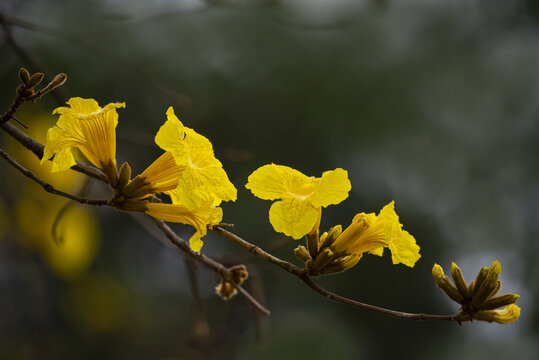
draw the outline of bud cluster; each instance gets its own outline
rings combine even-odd
[[[442,268],[437,264],[433,265],[432,273],[438,287],[450,298],[461,305],[459,316],[462,320],[479,320],[504,324],[513,323],[520,315],[520,308],[514,303],[519,299],[519,295],[508,293],[502,295],[496,296],[501,287],[501,281],[498,279],[501,272],[501,266],[498,261],[494,261],[489,268],[485,267],[481,268],[474,281],[467,285],[460,269],[455,263],[452,263],[451,270],[451,276],[454,282],[454,286],[450,281],[449,278],[445,275]]]
[[[293,250],[296,256],[305,263],[305,267],[309,276],[315,276],[331,274],[342,272],[352,267],[361,259],[362,255],[358,254],[340,253],[332,246],[337,238],[342,234],[342,225],[337,225],[330,229],[330,231],[325,233],[318,239],[318,234],[311,233],[307,235],[308,250],[303,246],[298,246]]]
[[[229,268],[230,272],[230,277],[228,278],[222,277],[219,283],[216,287],[216,292],[222,299],[227,300],[231,299],[235,295],[237,294],[236,286],[240,285],[249,277],[246,267],[243,265],[238,265],[233,267]]]

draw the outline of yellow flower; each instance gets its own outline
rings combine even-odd
[[[169,194],[173,202],[172,204],[160,203],[153,203],[145,201],[127,201],[119,206],[122,210],[143,212],[155,218],[170,222],[174,222],[186,224],[193,226],[196,230],[195,234],[189,239],[190,247],[195,251],[200,251],[203,244],[201,237],[205,236],[207,232],[207,226],[215,225],[221,222],[222,218],[222,209],[215,206],[211,203],[202,204],[198,209],[190,210],[185,206],[177,201],[173,190]]]
[[[212,145],[208,139],[183,125],[175,115],[172,106],[167,111],[167,120],[158,132],[155,138],[156,144],[170,154],[164,155],[165,159],[158,159],[160,164],[152,164],[140,177],[145,177],[149,186],[160,191],[167,191],[174,183],[173,177],[178,174],[176,189],[178,198],[186,208],[193,210],[199,208],[204,204],[211,203],[216,206],[222,201],[235,201],[237,197],[237,190],[229,180],[227,175],[222,166],[221,162],[215,158]],[[162,172],[159,177],[157,168],[163,168],[163,165],[169,166],[167,172]],[[174,160],[174,165],[171,161],[170,155]]]
[[[274,203],[270,208],[269,217],[271,223],[277,232],[281,232],[298,240],[318,226],[321,214],[321,208],[340,203],[347,198],[351,187],[347,171],[339,168],[324,172],[321,178],[309,177],[296,170],[286,166],[270,164],[261,167],[253,172],[249,177],[246,186],[256,196],[265,200],[281,200]]]
[[[41,162],[44,163],[54,155],[51,172],[67,170],[76,163],[72,153],[72,148],[78,148],[91,163],[105,172],[112,183],[117,176],[116,161],[115,157],[116,147],[116,137],[115,130],[118,120],[116,108],[125,107],[125,103],[110,103],[102,109],[94,99],[84,99],[76,97],[70,99],[67,103],[71,107],[60,107],[54,110],[53,114],[61,114],[55,127],[49,128],[43,157]]]
[[[382,255],[383,247],[388,247],[392,254],[392,260],[393,264],[402,263],[412,268],[420,257],[419,251],[420,249],[413,236],[406,231],[402,230],[402,224],[399,223],[399,219],[394,209],[394,203],[393,201],[382,209],[378,215],[371,213],[367,214],[363,213],[357,214],[354,218],[351,225],[340,234],[330,247],[333,252],[337,254],[349,254],[360,255],[367,251],[377,255]]]
[[[178,179],[181,175],[181,173],[185,167],[176,165],[175,159],[170,152],[165,152],[140,174],[136,176],[133,180],[129,182],[122,192],[125,197],[131,199],[141,199],[160,192],[166,192],[174,190],[178,187]]]

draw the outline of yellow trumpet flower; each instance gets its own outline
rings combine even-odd
[[[246,186],[255,196],[265,200],[280,200],[272,204],[269,213],[269,219],[275,230],[295,239],[299,239],[310,232],[318,228],[321,214],[321,208],[340,203],[347,198],[351,187],[347,171],[340,168],[324,172],[321,178],[309,177],[296,170],[286,166],[271,164],[260,167],[249,176]]]
[[[391,250],[393,264],[403,263],[405,266],[413,267],[420,257],[419,251],[420,249],[412,235],[402,229],[399,218],[394,209],[394,200],[382,209],[378,215],[371,213],[367,214],[363,213],[357,214],[354,218],[351,225],[340,234],[330,246],[331,250],[337,254],[351,254],[360,255],[366,252],[370,252],[376,255],[382,255],[384,246]]]
[[[51,171],[56,172],[66,170],[76,164],[72,151],[73,148],[78,148],[91,163],[104,171],[113,186],[117,178],[117,172],[115,155],[116,151],[116,137],[115,130],[118,120],[117,108],[125,107],[125,103],[110,103],[102,109],[94,99],[85,99],[76,97],[70,99],[67,103],[71,107],[60,107],[54,110],[52,114],[60,114],[56,126],[49,129],[47,133],[47,139],[42,160],[42,164],[54,155]]]

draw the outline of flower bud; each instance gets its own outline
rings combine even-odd
[[[355,266],[362,256],[361,254],[352,254],[340,258],[329,264],[322,269],[321,269],[320,273],[325,275],[339,273],[344,271]]]
[[[486,277],[488,273],[488,268],[484,267],[482,267],[478,273],[474,282],[473,281],[473,286],[471,289],[471,295],[474,296],[474,295],[482,284]]]
[[[119,173],[119,187],[120,189],[124,189],[127,184],[129,183],[131,175],[131,170],[130,165],[126,162],[124,162],[121,167]]]
[[[520,309],[516,304],[511,304],[500,310],[488,310],[480,311],[473,315],[473,319],[491,322],[496,322],[502,324],[507,324],[511,323],[515,321],[519,318],[520,314]]]
[[[65,73],[61,73],[55,76],[55,78],[46,86],[51,90],[62,85],[66,82],[67,78],[67,76]]]
[[[464,299],[460,293],[451,283],[448,277],[444,273],[442,267],[435,263],[432,270],[432,274],[438,287],[448,296],[453,300],[459,303],[461,303]]]
[[[30,75],[28,71],[23,67],[19,69],[19,77],[22,83],[26,84],[30,78]]]
[[[313,261],[311,266],[315,271],[315,273],[317,273],[330,263],[334,258],[334,253],[328,248],[326,248],[321,251],[320,252]]]
[[[294,249],[294,252],[296,256],[297,257],[304,262],[306,262],[309,260],[311,260],[311,257],[308,251],[304,246],[300,245]]]
[[[337,225],[333,227],[332,227],[325,238],[321,239],[321,243],[320,248],[322,249],[331,246],[333,243],[342,232],[342,227],[341,225]]]
[[[472,305],[476,307],[480,307],[491,294],[495,291],[498,286],[498,280],[501,270],[501,266],[498,261],[494,261],[491,266],[484,280],[481,285],[475,293],[472,298]]]
[[[221,279],[220,283],[217,285],[215,290],[217,295],[219,295],[222,299],[227,300],[231,299],[233,296],[237,294],[237,291],[233,284],[224,280],[225,279]]]
[[[240,285],[249,277],[248,272],[245,266],[246,265],[238,265],[231,268],[230,269],[232,273],[232,280],[233,280],[235,284]]]
[[[484,303],[481,307],[482,310],[491,310],[515,303],[519,298],[520,296],[517,294],[513,294],[507,293],[509,294],[505,294],[495,297],[491,298]]]
[[[38,85],[43,80],[44,76],[44,74],[42,73],[36,73],[32,75],[25,84],[27,88],[32,88]]]
[[[470,298],[470,293],[468,287],[460,269],[454,262],[452,262],[451,269],[451,275],[456,286],[459,292],[460,292],[464,299],[466,299]]]

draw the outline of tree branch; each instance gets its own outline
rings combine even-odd
[[[82,204],[95,205],[99,206],[104,205],[111,205],[108,200],[95,200],[82,198],[56,189],[50,184],[40,179],[32,173],[32,172],[25,168],[8,155],[4,150],[0,149],[0,154],[3,158],[20,172],[27,177],[31,179],[43,187],[44,190],[49,193],[64,197]]]
[[[350,299],[333,293],[329,291],[312,281],[305,270],[294,265],[288,262],[278,258],[268,253],[259,247],[224,229],[218,226],[215,226],[210,230],[234,242],[255,255],[271,263],[278,265],[286,271],[294,275],[312,289],[327,299],[347,304],[351,306],[400,318],[412,320],[441,320],[462,322],[468,320],[462,318],[458,315],[435,315],[407,313],[375,306]]]
[[[157,225],[163,232],[171,242],[189,256],[214,271],[226,280],[233,278],[230,270],[220,263],[198,252],[193,251],[185,240],[180,237],[163,221],[158,219],[152,218]],[[241,295],[245,297],[247,301],[253,305],[257,310],[266,316],[270,314],[270,311],[263,306],[239,285],[235,284],[234,281],[229,281],[234,285]]]

